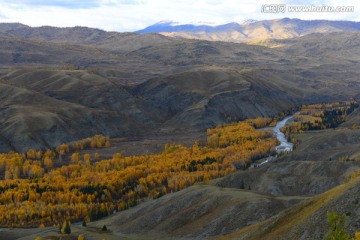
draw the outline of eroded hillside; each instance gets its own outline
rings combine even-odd
[[[357,97],[360,86],[357,82],[359,70],[354,64],[358,59],[357,33],[329,33],[316,38],[309,35],[299,39],[282,40],[281,47],[273,48],[252,45],[167,38],[156,34],[119,34],[90,29],[79,28],[69,29],[16,27],[8,34],[13,25],[1,24],[1,32],[6,33],[1,39],[2,69],[0,74],[3,104],[2,131],[0,135],[2,150],[14,149],[24,151],[31,147],[42,148],[53,147],[63,142],[84,138],[98,133],[123,138],[139,138],[143,135],[162,135],[170,133],[180,133],[186,130],[197,132],[220,124],[258,116],[273,116],[280,112],[290,110],[304,103],[345,100]],[[35,121],[45,125],[47,132],[51,131],[57,134],[55,138],[48,136],[43,129],[36,127]],[[9,130],[10,124],[16,124],[18,130]],[[59,37],[48,38],[50,33]],[[87,40],[83,42],[79,40],[81,36]]]

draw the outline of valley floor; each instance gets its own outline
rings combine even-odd
[[[39,236],[45,239],[77,239],[78,234],[83,234],[88,240],[97,239],[202,239],[218,237],[228,239],[322,239],[327,230],[326,221],[326,212],[332,210],[349,215],[347,225],[351,234],[359,230],[360,212],[358,205],[360,201],[360,180],[356,174],[349,178],[354,173],[358,173],[360,166],[359,158],[360,130],[349,127],[347,121],[335,129],[328,129],[294,134],[300,141],[293,152],[275,159],[258,167],[245,170],[240,170],[221,178],[197,184],[177,192],[167,194],[159,198],[151,200],[146,200],[134,207],[111,215],[100,220],[88,223],[85,228],[79,223],[71,224],[72,234],[68,236],[58,233],[58,227],[52,227],[32,229],[2,229],[0,235],[6,239],[14,239],[31,240]],[[142,145],[156,151],[156,143],[170,141],[167,136],[159,136],[149,140],[136,139],[126,142],[121,139],[116,139],[112,141],[114,149],[118,149],[120,145],[133,154],[132,147]],[[352,121],[360,116],[360,110],[356,109],[349,117],[348,121]],[[113,149],[102,149],[101,156],[112,155]],[[185,142],[190,138],[202,136],[193,134],[183,138],[173,137]],[[104,225],[108,226],[106,231],[101,230]],[[94,150],[84,150],[89,152]]]

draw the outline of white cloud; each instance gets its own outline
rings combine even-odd
[[[268,0],[245,0],[241,1],[229,0],[179,0],[175,1],[171,0],[90,0],[83,1],[65,0],[48,1],[44,0],[39,1],[19,0],[8,1],[0,0],[1,11],[7,18],[1,17],[2,21],[11,22],[20,22],[32,26],[38,26],[47,25],[63,27],[72,26],[85,26],[118,31],[132,31],[140,29],[159,21],[166,19],[170,19],[182,23],[199,21],[216,23],[220,24],[235,21],[240,22],[247,19],[254,19],[258,20],[288,17],[292,18],[309,19],[352,20],[359,21],[359,16],[360,2],[353,0],[339,2],[334,0],[322,0],[308,1],[307,5],[320,5],[324,4],[334,6],[355,6],[355,13],[281,13],[277,14],[261,13],[261,8],[262,4],[269,4]],[[303,1],[297,0],[273,0],[270,2],[275,4],[284,3],[290,5],[304,5]]]

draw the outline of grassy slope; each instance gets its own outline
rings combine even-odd
[[[220,238],[221,239],[272,239],[289,239],[290,236],[296,239],[300,239],[301,234],[297,229],[305,226],[309,227],[310,218],[314,216],[317,212],[326,207],[333,201],[343,195],[352,188],[360,185],[360,177],[352,182],[340,185],[324,193],[302,202],[293,208],[288,209],[273,217],[257,224],[252,225],[241,230]],[[326,222],[325,217],[322,222]]]
[[[89,223],[86,228],[82,227],[80,222],[71,226],[73,234],[84,234],[87,239],[170,239],[203,239],[215,235],[228,233],[262,219],[272,216],[275,212],[286,208],[292,202],[297,202],[307,198],[301,197],[276,197],[251,191],[216,187],[217,186],[199,184],[178,192],[166,195],[158,199],[147,201],[133,208],[115,214],[95,222]],[[57,234],[58,228],[35,229],[20,229],[19,232],[7,231],[7,235],[8,239],[14,239],[19,238],[23,240],[29,240],[33,239],[37,236],[61,236]],[[106,225],[109,231],[105,232],[100,231],[103,225]]]
[[[73,236],[84,234],[89,239],[160,239],[192,239],[196,238],[201,239],[216,235],[225,234],[240,228],[241,230],[219,238],[220,239],[300,239],[305,230],[312,228],[312,231],[322,234],[326,231],[326,221],[325,214],[327,210],[334,210],[333,205],[339,206],[339,201],[345,201],[342,207],[347,209],[348,203],[354,199],[347,196],[354,195],[351,191],[360,187],[360,177],[352,182],[340,185],[324,193],[311,198],[297,197],[275,197],[251,191],[215,187],[210,185],[197,185],[176,193],[170,194],[156,200],[148,201],[128,210],[110,216],[99,221],[91,223],[85,228],[79,223],[72,225]],[[62,236],[57,234],[58,228],[56,228],[9,230],[1,234],[9,239],[17,239],[28,240],[33,239],[37,236]],[[278,214],[262,222],[248,226],[251,221],[263,219],[264,211],[276,208],[284,209],[290,202],[296,202],[300,200],[305,200],[293,207],[284,210]],[[109,231],[105,232],[99,231],[104,224],[108,227]],[[317,236],[312,239],[322,239]]]

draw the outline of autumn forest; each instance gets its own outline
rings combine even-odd
[[[206,146],[201,146],[196,141],[192,147],[186,147],[182,145],[166,144],[162,154],[124,157],[121,153],[114,154],[112,159],[100,160],[100,156],[96,153],[92,156],[88,154],[81,155],[78,151],[87,148],[101,148],[110,146],[110,138],[103,136],[96,136],[76,142],[70,145],[62,144],[54,150],[48,150],[44,151],[31,149],[25,154],[11,152],[0,155],[0,173],[3,179],[0,183],[0,211],[4,214],[0,215],[0,226],[5,227],[32,227],[57,225],[65,220],[78,221],[92,221],[108,215],[116,211],[121,211],[148,199],[157,198],[167,193],[177,191],[199,182],[205,182],[228,174],[235,171],[236,164],[245,164],[268,155],[273,152],[277,142],[269,130],[256,130],[254,126],[265,126],[273,122],[271,118],[260,118],[208,129],[208,142]],[[63,154],[71,154],[71,162],[67,165],[61,166]]]

